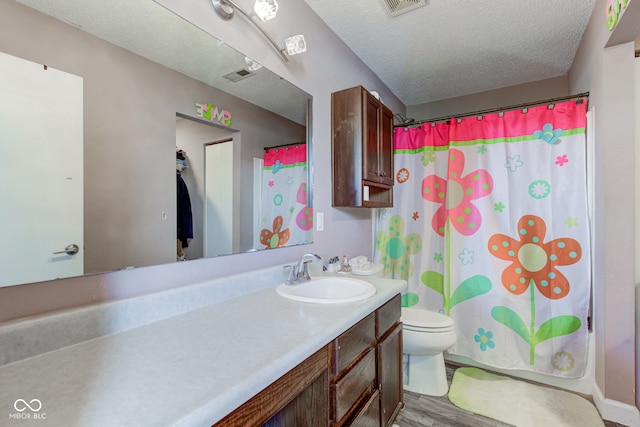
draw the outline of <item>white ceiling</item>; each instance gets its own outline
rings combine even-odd
[[[393,17],[384,0],[304,0],[320,17],[389,88],[405,105],[411,106],[564,75],[568,72],[597,0],[427,0],[426,5]],[[391,3],[404,3],[406,0],[392,0]]]

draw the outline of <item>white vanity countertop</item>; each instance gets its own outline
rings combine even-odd
[[[362,302],[327,305],[291,301],[276,294],[275,286],[130,330],[94,339],[0,367],[0,425],[109,426],[208,426],[215,423],[353,325],[406,288],[405,281],[359,277],[376,285],[377,294]],[[40,402],[41,408],[36,412],[26,408],[25,401],[36,410]]]

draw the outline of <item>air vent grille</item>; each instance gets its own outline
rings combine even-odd
[[[222,77],[234,83],[252,76],[256,74],[244,68],[241,68],[225,75]]]
[[[396,16],[400,14],[408,12],[415,9],[426,5],[426,0],[384,0],[392,16]]]

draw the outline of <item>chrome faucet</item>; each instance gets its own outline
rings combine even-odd
[[[314,259],[319,260],[323,259],[318,255],[309,253],[303,255],[297,264],[284,266],[284,269],[289,271],[288,277],[286,283],[291,285],[292,284],[308,281],[311,279],[309,275],[307,264]]]

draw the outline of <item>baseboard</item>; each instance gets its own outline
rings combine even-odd
[[[612,421],[630,427],[640,427],[640,413],[637,407],[610,399],[605,398],[597,384],[594,384],[592,397],[595,404],[603,419],[608,421]]]

